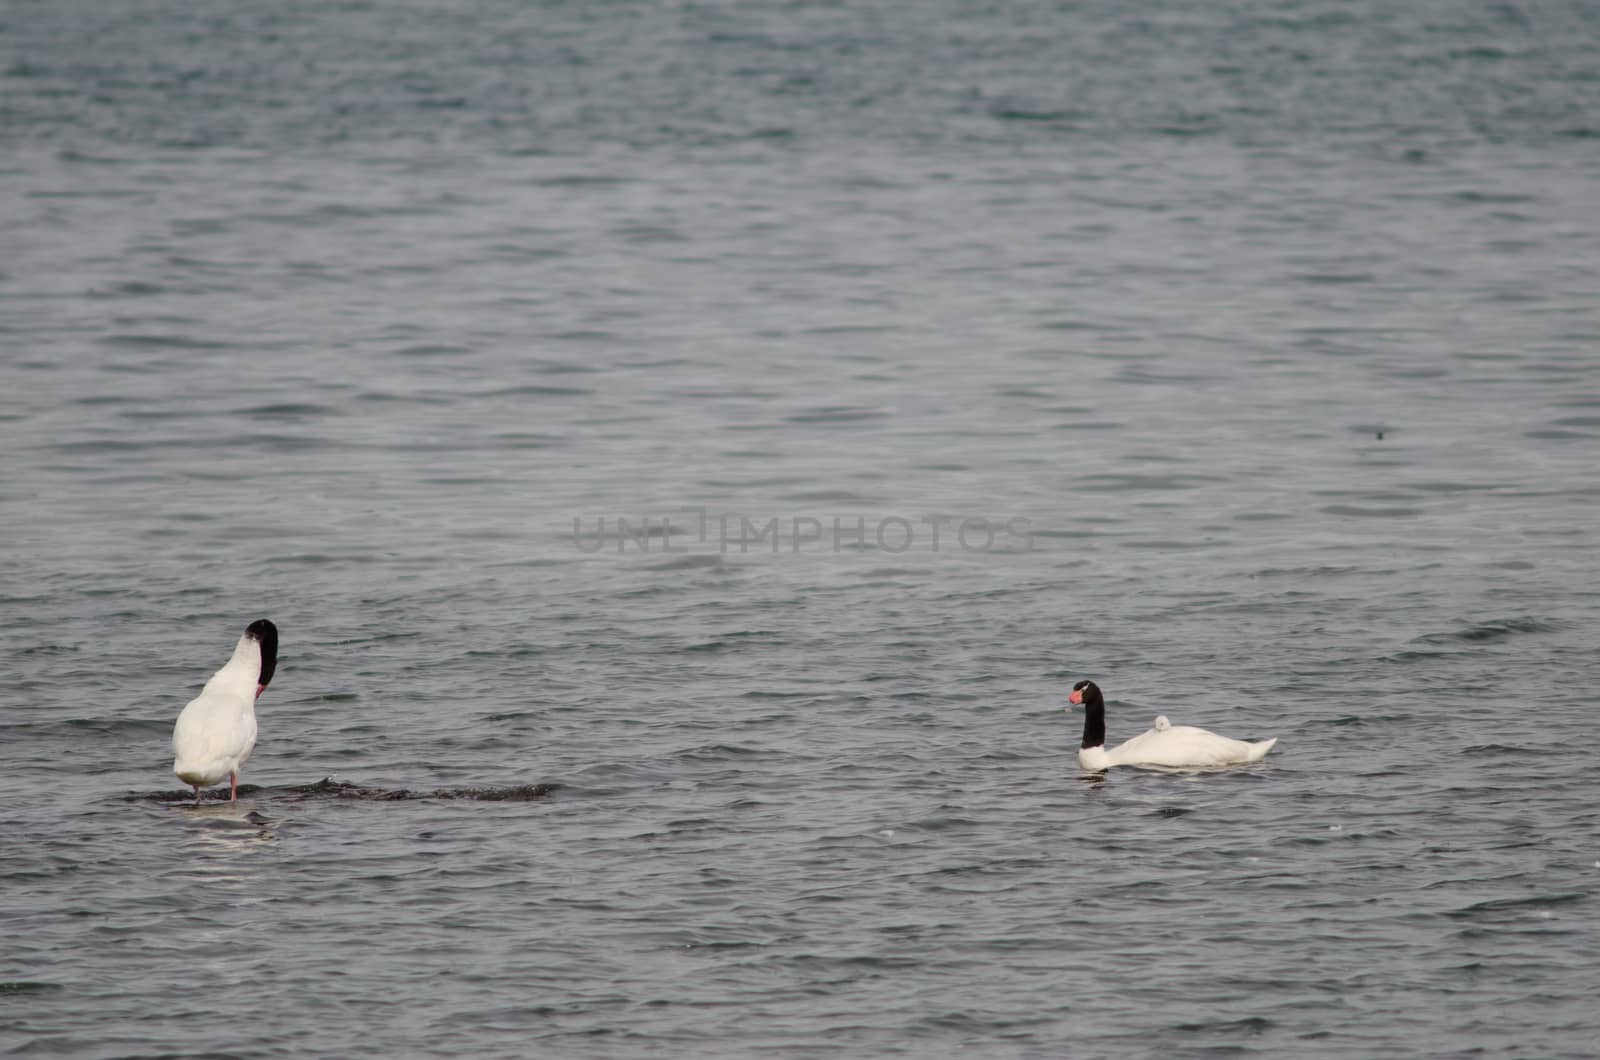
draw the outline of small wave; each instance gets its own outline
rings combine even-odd
[[[13,733],[65,737],[80,740],[85,731],[101,735],[136,735],[144,733],[169,731],[172,722],[162,719],[114,718],[76,718],[68,719],[0,724],[0,733]]]
[[[1293,274],[1290,278],[1297,282],[1316,285],[1340,285],[1373,283],[1377,279],[1376,275],[1370,272],[1312,272],[1308,273]]]
[[[392,352],[394,356],[410,358],[428,358],[466,355],[474,352],[471,348],[457,345],[445,344],[429,344],[425,343],[407,346]]]
[[[611,188],[624,186],[636,182],[633,178],[628,177],[581,173],[574,173],[534,179],[528,182],[531,186],[543,188],[560,189]]]
[[[168,288],[162,285],[141,281],[130,281],[114,284],[90,292],[90,297],[103,298],[138,297],[163,294],[167,293]]]
[[[1486,900],[1455,910],[1448,911],[1444,915],[1456,918],[1463,918],[1508,911],[1535,910],[1585,901],[1589,896],[1582,892],[1559,892],[1518,898],[1505,898]]]
[[[693,554],[682,556],[662,563],[650,565],[647,569],[657,571],[697,570],[708,569],[720,569],[726,566],[720,554]]]
[[[1214,382],[1216,377],[1202,374],[1177,371],[1167,371],[1141,366],[1129,366],[1120,370],[1115,377],[1115,382],[1145,385],[1177,385],[1186,386],[1203,384]]]
[[[837,489],[792,492],[781,495],[778,499],[785,502],[865,504],[874,503],[875,498],[854,491]]]
[[[339,414],[338,410],[325,405],[302,402],[285,402],[237,409],[231,414],[264,419],[298,419]]]
[[[728,759],[757,757],[766,754],[765,750],[753,747],[727,744],[710,744],[678,751],[673,757],[678,759],[719,761]]]
[[[1075,489],[1088,492],[1153,491],[1164,490],[1186,490],[1207,484],[1227,481],[1222,477],[1193,473],[1164,474],[1104,473],[1080,477],[1073,484]]]
[[[785,422],[798,425],[840,425],[862,423],[886,418],[888,414],[884,409],[856,406],[822,406],[793,414],[785,417]]]
[[[1412,507],[1367,507],[1339,504],[1325,506],[1320,509],[1326,515],[1378,518],[1408,518],[1423,514],[1423,509]]]
[[[1084,120],[1083,112],[1075,110],[1032,106],[1025,104],[1001,105],[991,109],[990,116],[997,121],[1006,122],[1041,123],[1053,124],[1074,123]]]
[[[1363,572],[1362,568],[1355,566],[1339,566],[1324,565],[1311,567],[1266,568],[1256,572],[1252,577],[1291,577],[1298,578],[1321,577],[1340,577]]]
[[[236,348],[237,344],[214,339],[202,339],[179,334],[113,333],[95,339],[99,344],[130,349],[141,349],[152,348],[174,350],[209,352],[221,351]]]
[[[1414,639],[1411,643],[1428,644],[1443,644],[1457,642],[1480,642],[1500,640],[1521,633],[1533,633],[1556,632],[1560,627],[1554,623],[1532,618],[1493,620],[1480,623],[1453,632],[1427,634]]]
[[[775,631],[759,630],[743,630],[731,632],[710,640],[689,645],[681,650],[688,652],[717,652],[739,648],[748,642],[757,642],[764,645],[772,643],[776,639],[781,639],[781,634]]]
[[[1081,430],[1085,431],[1108,430],[1118,430],[1123,428],[1124,424],[1118,421],[1102,420],[1089,420],[1085,421],[1055,423],[1054,428],[1058,430]]]
[[[1210,1033],[1258,1035],[1275,1026],[1273,1020],[1253,1016],[1234,1020],[1210,1021],[1178,1024],[1174,1029],[1186,1033]]]
[[[567,439],[554,435],[529,432],[507,432],[494,436],[494,441],[501,447],[517,450],[531,450],[563,447],[568,444]]]
[[[1457,493],[1498,490],[1504,487],[1502,483],[1472,483],[1453,481],[1420,481],[1405,484],[1404,489],[1432,493]]]
[[[1406,664],[1438,659],[1455,657],[1464,653],[1458,652],[1405,650],[1381,657],[1380,662]]]
[[[541,384],[525,384],[486,391],[478,396],[491,397],[567,397],[591,395],[595,392],[590,388],[560,386]]]
[[[1442,195],[1446,200],[1464,204],[1478,205],[1482,204],[1505,205],[1528,204],[1536,201],[1534,196],[1522,193],[1487,192],[1476,190],[1464,190]]]

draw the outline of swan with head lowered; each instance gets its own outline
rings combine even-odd
[[[200,801],[200,788],[230,781],[230,801],[237,801],[238,774],[253,749],[258,734],[253,704],[272,680],[277,659],[278,632],[271,620],[261,619],[250,624],[239,640],[229,661],[209,679],[200,694],[187,704],[179,715],[173,731],[174,774],[195,789],[196,803]]]
[[[1094,772],[1104,771],[1114,766],[1141,766],[1165,768],[1211,768],[1258,762],[1274,747],[1277,737],[1254,743],[1229,738],[1192,726],[1172,726],[1165,716],[1156,718],[1151,729],[1109,750],[1105,746],[1105,705],[1101,691],[1093,681],[1083,680],[1074,685],[1067,710],[1071,712],[1071,705],[1083,705],[1085,713],[1084,733],[1078,759],[1083,769]]]

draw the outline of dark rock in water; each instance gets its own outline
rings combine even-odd
[[[560,787],[552,782],[532,785],[524,785],[502,788],[472,788],[446,789],[432,793],[431,798],[475,799],[481,801],[526,801],[545,797]]]
[[[182,791],[166,791],[143,793],[130,793],[124,797],[124,801],[147,801],[167,803],[194,803],[197,799],[192,789]],[[229,789],[225,786],[201,790],[199,797],[200,801],[225,802],[229,800]],[[240,784],[238,788],[238,794],[241,798],[268,790],[259,785]]]
[[[543,798],[560,788],[559,784],[545,783],[494,788],[448,788],[424,791],[367,787],[326,778],[310,784],[268,788],[257,785],[241,785],[238,790],[241,798],[262,793],[305,799],[318,798],[358,799],[371,801],[468,800],[494,802],[528,801]],[[132,793],[124,797],[124,801],[148,801],[166,803],[194,802],[193,792],[164,792]],[[201,794],[202,801],[225,801],[228,797],[227,788],[205,790]]]
[[[287,794],[298,795],[302,797],[370,798],[380,798],[383,793],[383,789],[364,788],[354,784],[336,781],[330,778],[325,778],[312,784],[284,787],[283,791]]]
[[[523,801],[545,797],[560,786],[555,784],[522,785],[500,788],[450,788],[421,791],[365,787],[327,779],[312,784],[283,790],[306,797],[322,796],[382,801],[427,800]]]

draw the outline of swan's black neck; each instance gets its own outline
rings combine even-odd
[[[1105,706],[1101,692],[1095,685],[1089,684],[1082,691],[1082,703],[1085,713],[1085,721],[1081,747],[1086,749],[1105,746]]]

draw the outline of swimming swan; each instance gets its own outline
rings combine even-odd
[[[1083,769],[1098,772],[1117,766],[1149,766],[1171,768],[1207,768],[1249,763],[1261,760],[1275,745],[1277,738],[1256,742],[1239,741],[1191,726],[1173,726],[1164,715],[1156,719],[1153,728],[1108,751],[1105,747],[1105,706],[1101,691],[1092,681],[1084,680],[1074,685],[1068,704],[1085,706],[1085,725],[1078,759]]]

